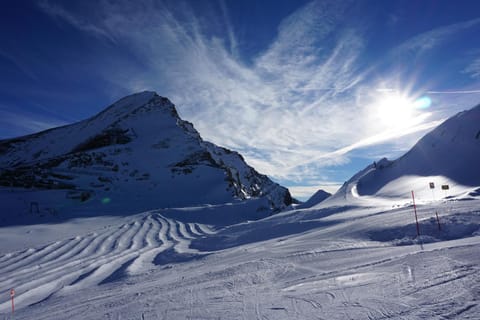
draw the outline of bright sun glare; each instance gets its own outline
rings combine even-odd
[[[410,126],[417,121],[414,120],[418,115],[419,109],[424,109],[430,107],[431,100],[427,97],[423,97],[415,100],[397,93],[389,93],[380,100],[377,107],[378,116],[382,123],[392,129],[405,128]]]

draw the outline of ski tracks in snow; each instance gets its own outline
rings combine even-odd
[[[84,288],[114,281],[126,275],[141,274],[154,267],[155,258],[165,250],[173,250],[179,254],[185,253],[194,254],[198,252],[189,248],[191,240],[214,233],[209,227],[205,225],[194,223],[185,224],[178,221],[166,218],[157,212],[150,212],[136,220],[114,227],[109,227],[97,232],[52,243],[39,248],[31,248],[21,251],[9,253],[0,256],[0,288],[15,288],[16,293],[15,300],[17,309],[41,302],[53,295],[71,292]],[[6,312],[10,307],[10,300],[3,296],[0,300],[0,312]]]

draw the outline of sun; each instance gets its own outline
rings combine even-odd
[[[390,128],[396,128],[396,129],[410,126],[415,118],[415,101],[407,97],[397,93],[390,93],[383,96],[378,102],[376,107],[378,119],[386,126]]]

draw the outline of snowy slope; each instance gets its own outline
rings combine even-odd
[[[462,112],[450,118],[419,140],[411,150],[395,161],[390,161],[385,158],[371,164],[351,178],[329,201],[331,206],[332,202],[347,200],[358,203],[361,198],[378,203],[403,203],[411,197],[411,190],[415,192],[418,201],[435,201],[443,198],[452,197],[465,199],[479,196],[480,190],[480,104],[470,110]],[[449,185],[449,190],[442,190],[441,185]],[[434,182],[434,189],[430,189],[430,182]]]
[[[213,208],[205,207],[177,210],[156,210],[129,217],[117,217],[117,223],[97,217],[83,222],[81,233],[72,224],[69,238],[48,242],[59,226],[47,225],[38,240],[42,245],[21,248],[18,243],[7,248],[1,240],[0,269],[0,288],[6,288],[0,298],[0,318],[10,319],[10,300],[7,290],[12,287],[16,289],[16,319],[289,319],[477,319],[480,309],[478,298],[480,287],[480,200],[441,203],[419,207],[421,237],[416,238],[411,207],[384,211],[374,207],[367,208],[347,206],[284,212],[263,220],[229,226],[221,226],[195,222],[195,217],[202,217]],[[37,226],[2,228],[1,238],[22,232],[40,233]],[[433,211],[440,212],[441,231],[432,217]],[[179,211],[191,211],[189,216]]]
[[[202,139],[191,123],[180,119],[174,106],[168,99],[159,96],[153,92],[143,92],[123,98],[92,118],[70,125],[19,138],[0,141],[0,185],[5,186],[0,191],[0,198],[10,212],[33,213],[50,216],[75,211],[132,212],[161,207],[180,207],[205,204],[218,204],[250,199],[257,203],[257,218],[285,208],[291,201],[289,191],[249,167],[238,153],[214,145]]]

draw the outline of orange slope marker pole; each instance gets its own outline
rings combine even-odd
[[[15,290],[12,288],[10,291],[11,300],[12,312],[12,316],[14,313],[14,302]]]

